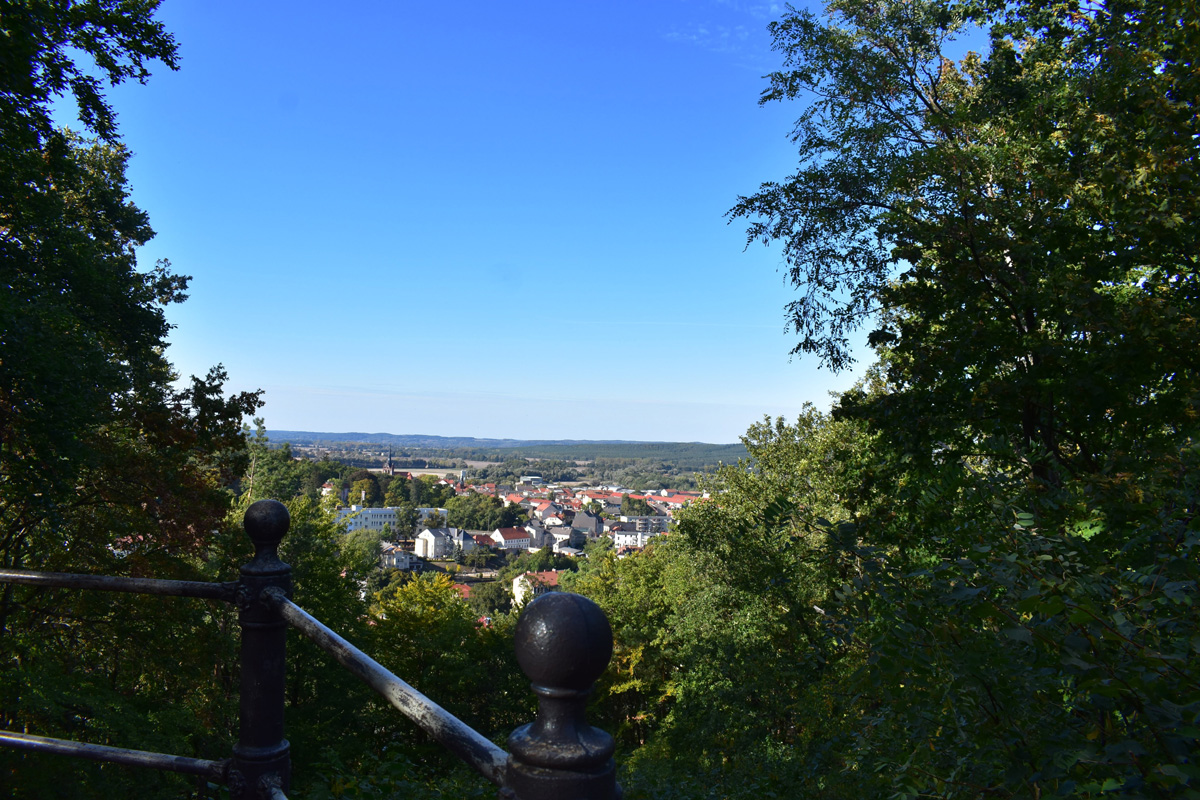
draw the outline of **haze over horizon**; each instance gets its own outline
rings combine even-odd
[[[338,439],[333,437],[362,437],[425,440],[433,439],[455,441],[470,440],[481,443],[502,442],[550,444],[572,444],[605,443],[628,444],[700,444],[723,445],[738,444],[738,442],[710,442],[698,441],[613,439],[547,438],[523,439],[444,434],[410,433],[399,434],[386,431],[338,431],[282,429],[266,428],[265,432],[274,444],[278,437],[286,438],[302,436],[329,437],[326,441],[367,441],[360,439]],[[456,447],[461,445],[447,445]],[[409,445],[416,447],[421,445]]]
[[[370,2],[336,10],[315,2],[236,4],[227,0],[169,0],[158,15],[180,43],[180,71],[157,70],[146,86],[124,85],[110,92],[123,135],[134,155],[129,170],[134,197],[159,235],[138,256],[144,266],[169,257],[176,271],[194,276],[186,304],[167,310],[174,329],[169,356],[184,377],[223,362],[233,390],[265,388],[267,428],[283,430],[422,430],[436,435],[486,438],[733,442],[763,415],[795,417],[805,401],[828,405],[828,391],[848,388],[856,375],[833,376],[788,355],[796,337],[785,334],[783,306],[796,296],[783,280],[779,250],[745,245],[744,227],[723,218],[738,196],[792,172],[796,156],[787,138],[799,106],[756,106],[766,73],[780,65],[765,28],[782,6],[720,2],[524,4],[518,8],[474,1],[451,7]]]

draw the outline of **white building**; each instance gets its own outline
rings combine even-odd
[[[412,568],[415,560],[413,554],[403,549],[398,545],[393,543],[386,543],[382,545],[381,556],[381,566],[385,568],[391,568],[403,570],[408,570]]]
[[[411,532],[399,530],[397,520],[398,507],[372,508],[355,505],[337,510],[337,521],[340,523],[344,521],[347,532],[363,529],[382,532],[385,525],[400,536],[407,536]],[[444,520],[449,511],[444,508],[416,508],[418,524],[431,513],[437,512]]]
[[[646,531],[614,531],[609,534],[613,540],[613,544],[615,548],[628,547],[643,548],[648,543],[650,539],[661,534]]]
[[[452,557],[458,548],[464,553],[474,550],[476,546],[473,536],[465,530],[454,528],[440,528],[432,529],[426,528],[416,537],[415,550],[417,556],[429,559],[443,559]]]
[[[501,528],[494,530],[491,536],[499,548],[506,550],[528,550],[532,543],[532,538],[529,532],[523,528]]]
[[[517,577],[513,582],[513,595],[517,606],[523,605],[527,600],[531,600],[549,591],[557,591],[559,575],[557,570],[543,572],[527,572]]]

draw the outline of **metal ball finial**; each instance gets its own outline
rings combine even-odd
[[[603,612],[593,601],[576,594],[550,592],[535,599],[524,610],[515,630],[515,647],[518,664],[535,685],[580,691],[588,689],[603,673],[612,655],[613,643],[612,630]]]
[[[273,499],[265,499],[254,502],[245,513],[243,523],[245,531],[257,549],[277,548],[290,527],[290,515],[285,505]]]
[[[556,800],[565,796],[582,800],[612,800],[621,796],[615,780],[614,741],[610,735],[586,723],[586,704],[593,685],[605,670],[613,650],[612,630],[603,612],[594,602],[577,594],[551,592],[534,599],[525,609],[515,629],[515,650],[520,667],[531,680],[538,699],[538,713],[534,722],[517,728],[508,738],[509,760],[506,770],[506,786],[523,800]]]

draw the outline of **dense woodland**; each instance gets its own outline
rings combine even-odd
[[[701,475],[712,473],[723,463],[734,463],[748,455],[743,445],[721,445],[694,443],[616,443],[600,442],[546,446],[514,446],[499,450],[467,448],[384,447],[365,441],[315,441],[292,431],[268,437],[291,447],[296,455],[314,461],[331,461],[365,469],[381,469],[389,460],[396,469],[442,469],[448,472],[463,471],[472,482],[516,483],[522,475],[537,474],[549,482],[578,482],[590,485],[611,484],[638,490],[695,488]],[[365,440],[373,437],[366,434],[357,434]]]
[[[863,381],[828,408],[753,424],[742,439],[749,457],[705,479],[712,498],[684,509],[677,531],[624,560],[599,543],[559,583],[596,599],[614,624],[615,657],[595,696],[592,719],[616,735],[626,798],[867,798],[1200,797],[1200,617],[1197,613],[1200,289],[1196,250],[1200,20],[1192,3],[832,0],[822,15],[791,9],[769,27],[783,65],[768,77],[761,101],[795,103],[797,171],[736,201],[730,217],[748,224],[749,241],[778,247],[799,295],[788,311],[800,354],[845,369],[854,331],[867,330],[875,363]],[[514,615],[493,604],[490,625],[438,574],[388,580],[358,599],[377,557],[370,539],[342,535],[313,493],[320,480],[353,478],[331,462],[299,462],[241,427],[260,405],[257,394],[226,395],[220,366],[178,388],[164,354],[164,304],[183,301],[187,278],[136,263],[136,248],[152,235],[146,215],[128,201],[123,147],[101,83],[145,79],[154,64],[175,68],[176,47],[146,1],[0,2],[5,57],[0,70],[0,556],[7,567],[228,581],[249,554],[239,517],[253,499],[286,498],[293,521],[281,555],[295,568],[298,602],[497,742],[533,712],[510,651]],[[0,599],[0,727],[203,758],[224,756],[236,737],[236,617],[219,604],[4,587]],[[288,716],[297,798],[482,797],[494,794],[302,640],[290,641]],[[217,796],[219,791],[181,778],[0,750],[0,795],[17,798]],[[55,129],[48,109],[63,94],[78,100],[81,132]],[[415,505],[424,484],[375,486]],[[967,31],[987,52],[950,59]],[[511,568],[544,567],[541,554]],[[91,56],[99,79],[75,61]]]

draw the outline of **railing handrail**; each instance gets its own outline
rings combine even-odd
[[[267,601],[276,608],[287,623],[332,656],[338,663],[365,683],[433,738],[494,784],[502,786],[509,754],[326,626],[278,590],[268,589],[265,593]]]
[[[96,761],[144,767],[205,777],[215,782],[226,783],[230,761],[226,759],[217,761],[73,741],[0,730],[0,745],[13,749],[35,752],[43,752]]]
[[[232,800],[285,800],[291,770],[288,741],[283,737],[284,677],[287,625],[294,628],[333,656],[343,667],[369,685],[429,735],[501,789],[501,796],[513,800],[619,800],[611,736],[588,725],[583,713],[586,698],[611,657],[612,633],[602,611],[587,598],[564,593],[545,594],[528,604],[515,630],[517,658],[540,700],[536,722],[518,728],[509,738],[506,752],[348,642],[291,600],[291,568],[278,559],[277,548],[291,523],[285,506],[269,499],[249,506],[243,524],[256,549],[253,559],[241,568],[240,581],[216,583],[0,568],[0,583],[201,598],[236,604],[240,609],[242,682],[240,734],[231,759],[213,761],[0,731],[0,746],[200,775],[229,786]]]
[[[218,600],[230,603],[234,603],[240,582],[228,582],[224,583],[143,578],[76,573],[44,572],[11,568],[0,568],[0,583],[53,588],[69,588]]]

